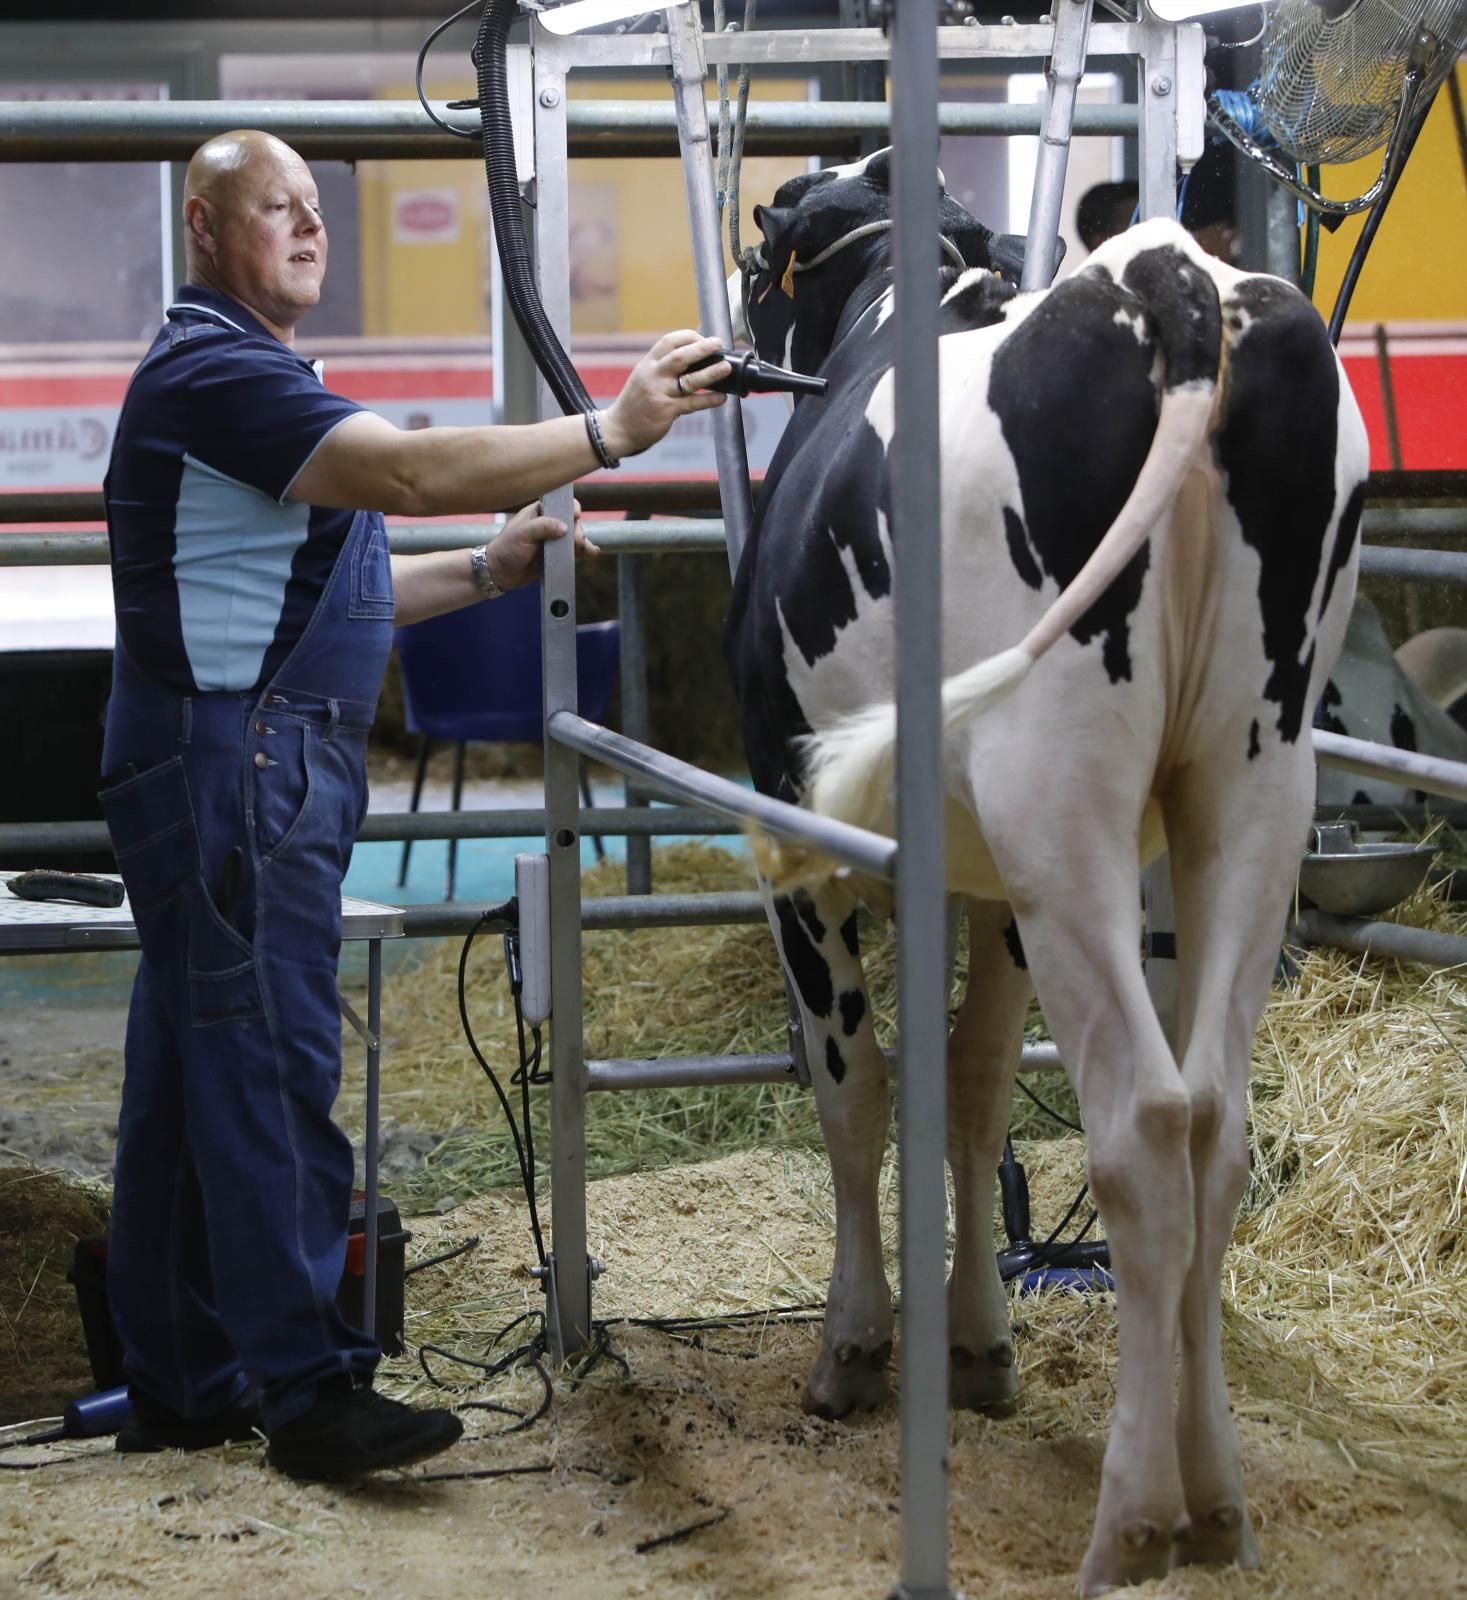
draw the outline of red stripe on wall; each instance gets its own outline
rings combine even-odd
[[[1392,355],[1390,371],[1401,452],[1400,463],[1393,461],[1379,366],[1374,358],[1346,356],[1342,360],[1371,438],[1371,470],[1455,470],[1467,469],[1467,357],[1448,355]]]

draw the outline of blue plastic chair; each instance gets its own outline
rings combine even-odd
[[[541,634],[541,585],[537,583],[489,601],[395,630],[406,726],[420,741],[410,810],[417,811],[433,742],[447,740],[455,745],[451,809],[460,810],[467,742],[540,742],[543,737]],[[577,627],[577,674],[579,714],[602,725],[606,722],[617,675],[621,624],[610,621]],[[454,898],[457,840],[449,840],[446,900]],[[406,882],[412,840],[404,842],[398,884]],[[580,784],[585,805],[592,805],[584,764]],[[592,836],[598,859],[605,857],[600,838]]]

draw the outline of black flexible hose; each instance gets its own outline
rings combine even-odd
[[[1417,112],[1403,142],[1395,170],[1384,189],[1370,210],[1350,258],[1340,286],[1328,326],[1331,343],[1338,345],[1346,315],[1365,261],[1388,205],[1405,170],[1408,160],[1423,129],[1435,98],[1434,91]]]
[[[517,13],[517,0],[486,0],[474,50],[490,207],[507,299],[514,317],[558,403],[567,414],[586,414],[595,407],[576,369],[548,321],[537,290],[521,214],[506,68],[508,33]]]

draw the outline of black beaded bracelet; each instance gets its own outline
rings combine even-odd
[[[595,455],[604,468],[613,469],[620,465],[620,460],[612,455],[606,443],[601,423],[601,414],[595,410],[590,410],[584,414],[586,430]]]

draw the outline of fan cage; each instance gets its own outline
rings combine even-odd
[[[1357,159],[1386,144],[1394,124],[1413,45],[1424,29],[1438,42],[1421,90],[1428,96],[1433,93],[1467,44],[1467,0],[1359,0],[1333,19],[1313,0],[1282,0],[1265,31],[1257,92],[1261,116],[1279,145],[1301,164],[1337,164]]]

